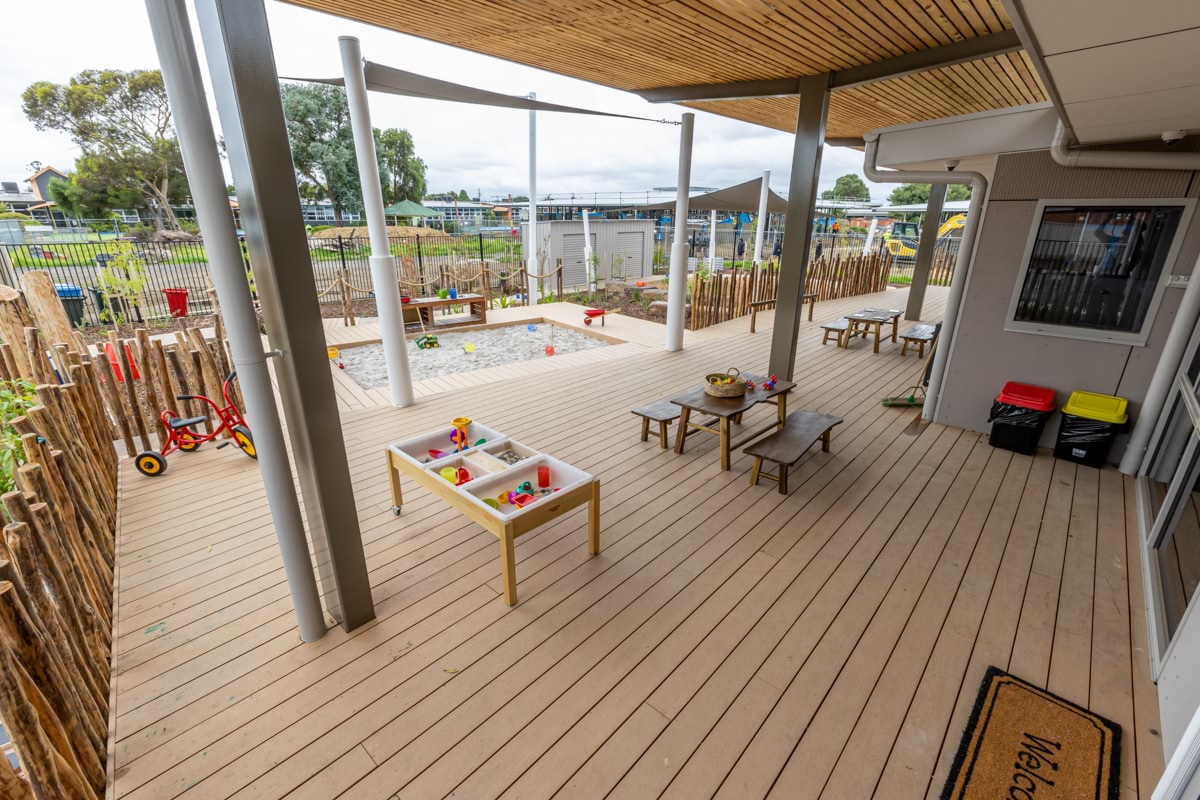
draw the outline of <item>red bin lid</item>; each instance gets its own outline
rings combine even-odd
[[[1007,404],[1038,411],[1053,411],[1055,407],[1055,392],[1051,389],[1034,385],[1011,381],[1006,383],[996,400]]]

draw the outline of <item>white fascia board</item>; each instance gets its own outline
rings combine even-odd
[[[985,112],[880,129],[873,132],[879,134],[878,165],[895,168],[918,163],[996,155],[1000,153],[1045,149],[1051,145],[1058,119],[1056,112],[1050,102]]]

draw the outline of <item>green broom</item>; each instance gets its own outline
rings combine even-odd
[[[926,388],[929,382],[929,373],[938,342],[935,338],[930,350],[922,374],[922,381],[918,384],[909,386],[900,395],[884,398],[881,402],[884,407],[923,407],[926,397]]]

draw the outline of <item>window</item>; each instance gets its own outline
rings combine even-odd
[[[1040,202],[1005,329],[1025,332],[1144,345],[1182,237],[1181,233],[1194,201],[1132,201],[1068,204],[1058,200]]]

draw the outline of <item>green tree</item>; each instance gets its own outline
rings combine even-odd
[[[63,212],[76,218],[95,218],[106,217],[115,209],[134,209],[143,207],[144,199],[138,181],[127,173],[120,161],[107,158],[101,155],[84,154],[77,159],[74,171],[67,179],[53,178],[48,185],[50,197]],[[169,189],[168,204],[180,202],[186,194],[186,184],[182,180],[173,182]]]
[[[889,203],[893,205],[903,205],[924,204],[928,202],[931,188],[929,184],[901,184],[894,189],[889,196]],[[969,200],[971,195],[971,189],[970,185],[950,184],[947,189],[946,201],[952,201]]]
[[[345,88],[322,84],[285,84],[281,86],[282,105],[287,122],[288,135],[301,196],[311,199],[319,197],[328,199],[332,205],[336,225],[342,225],[344,212],[360,207],[360,186]]]
[[[465,201],[468,202],[472,200],[469,195],[465,189],[460,189],[457,195],[457,200],[461,202]]]
[[[415,155],[413,139],[407,130],[391,128],[382,130],[375,128],[374,135],[380,171],[384,205],[389,206],[406,198],[418,203],[424,196],[426,188],[426,164]]]
[[[55,130],[67,133],[83,152],[76,166],[76,173],[87,172],[87,180],[110,182],[123,198],[132,187],[140,201],[132,206],[150,208],[160,223],[179,231],[180,226],[171,207],[172,200],[186,194],[186,180],[161,73],[157,70],[138,70],[128,71],[106,69],[81,71],[66,84],[39,81],[28,86],[22,94],[23,111],[38,130]]]
[[[856,174],[845,174],[836,179],[834,187],[821,193],[821,199],[830,200],[870,200],[870,191],[862,177]]]

